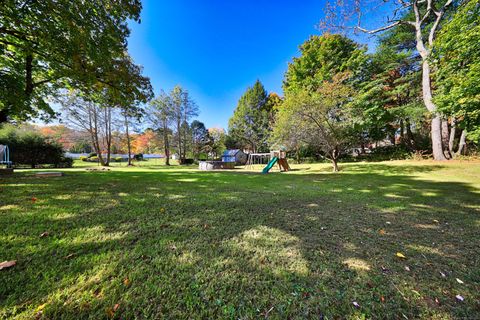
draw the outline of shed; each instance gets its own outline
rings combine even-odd
[[[234,162],[238,165],[243,165],[246,163],[247,159],[247,154],[245,154],[242,150],[238,149],[231,149],[225,151],[222,156],[222,162]]]

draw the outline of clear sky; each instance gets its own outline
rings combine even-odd
[[[260,79],[268,91],[281,94],[282,79],[288,62],[299,53],[298,48],[310,35],[319,33],[315,27],[323,15],[324,1],[320,0],[202,0],[143,0],[141,24],[131,23],[132,34],[129,40],[129,51],[136,63],[144,66],[144,74],[150,78],[156,94],[162,89],[170,90],[175,84],[179,84],[190,92],[200,109],[199,119],[209,127],[216,126],[226,128],[239,98],[246,88],[254,83],[256,79]]]

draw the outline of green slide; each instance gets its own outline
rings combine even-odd
[[[262,173],[265,174],[269,172],[270,170],[275,164],[278,160],[278,158],[277,157],[273,157],[269,162],[265,168],[263,169]]]

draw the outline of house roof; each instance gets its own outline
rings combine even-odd
[[[238,152],[242,151],[238,149],[231,149],[229,150],[225,150],[223,154],[223,156],[236,156]]]

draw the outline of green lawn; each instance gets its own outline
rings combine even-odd
[[[384,318],[406,318],[444,319],[479,316],[480,312],[480,162],[447,163],[399,161],[397,162],[343,164],[341,173],[333,175],[329,164],[293,165],[293,172],[264,175],[239,171],[199,172],[195,168],[165,167],[146,162],[137,168],[115,167],[108,171],[87,171],[83,168],[67,169],[64,177],[34,178],[31,170],[17,171],[12,178],[0,178],[0,261],[17,260],[17,265],[0,271],[0,318],[17,319],[43,318],[48,319],[112,318],[127,319],[163,318],[242,319],[262,318],[281,319]],[[397,252],[404,254],[406,259],[396,257]],[[457,300],[456,295],[462,295],[464,302]]]

